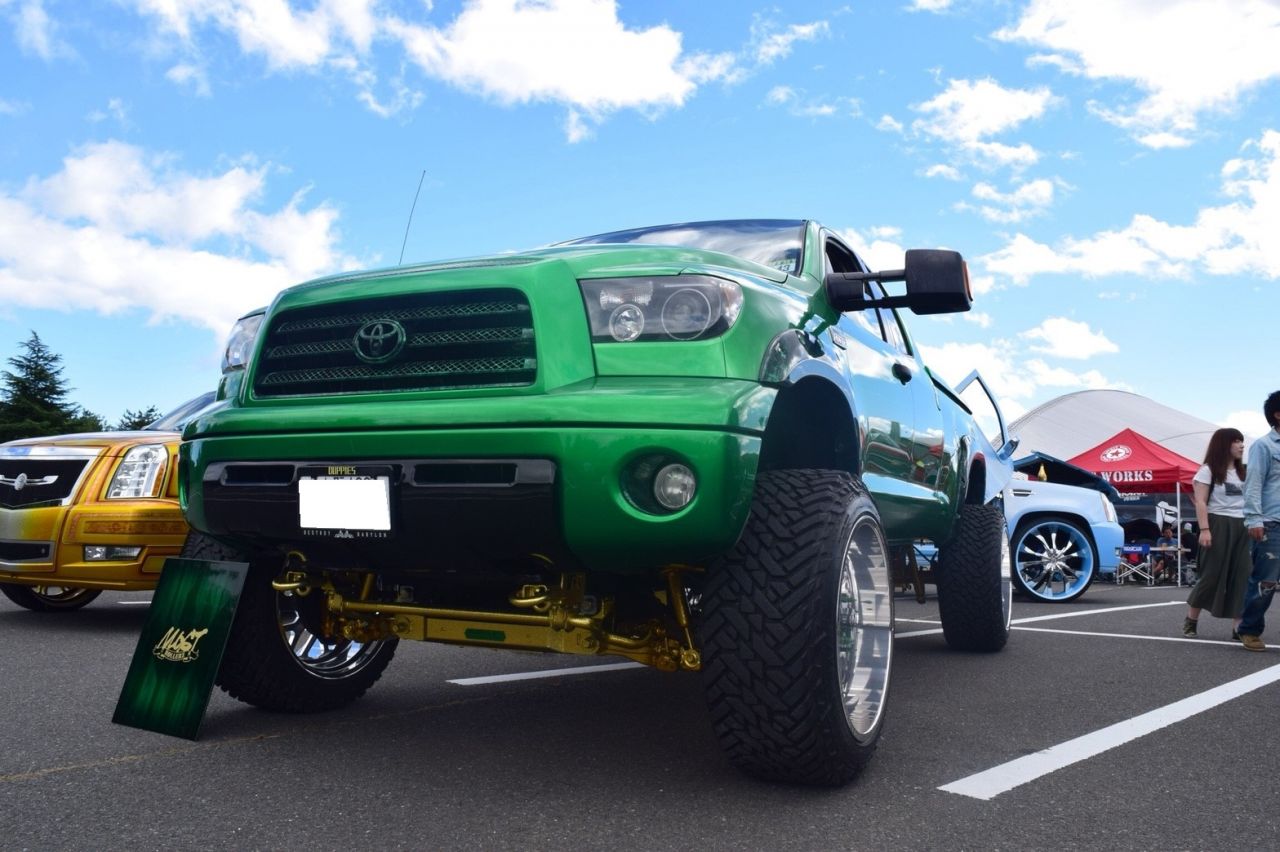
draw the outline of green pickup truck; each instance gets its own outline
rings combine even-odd
[[[1009,632],[1008,542],[999,497],[1010,476],[1011,441],[989,441],[956,393],[928,370],[898,314],[968,311],[972,299],[964,262],[955,251],[909,250],[902,270],[871,272],[837,234],[810,220],[737,220],[677,224],[603,234],[526,252],[333,276],[283,291],[225,364],[224,401],[189,424],[181,447],[180,500],[194,530],[183,555],[251,565],[217,681],[231,696],[273,710],[311,712],[350,703],[380,678],[400,639],[624,657],[667,672],[700,672],[714,730],[732,762],[757,777],[827,785],[847,783],[871,757],[884,723],[892,662],[895,590],[936,582],[946,641],[958,650],[998,651]],[[922,538],[940,546],[937,568],[921,577],[911,547]]]

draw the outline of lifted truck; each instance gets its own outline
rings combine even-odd
[[[184,556],[248,561],[251,566],[217,681],[231,696],[268,709],[310,713],[359,698],[380,676],[401,639],[625,657],[665,671],[701,672],[713,728],[733,764],[759,777],[833,786],[851,780],[871,756],[883,728],[892,668],[894,585],[913,581],[912,541],[928,538],[941,548],[936,581],[946,642],[959,650],[996,651],[1009,636],[1009,548],[999,496],[1010,476],[1011,440],[996,451],[956,393],[927,369],[898,314],[901,306],[923,315],[970,309],[967,269],[955,251],[909,251],[902,270],[873,273],[835,233],[809,220],[743,220],[678,224],[605,234],[516,254],[334,276],[288,289],[269,308],[251,352],[227,365],[227,404],[200,416],[183,434],[180,494],[193,534]],[[905,295],[888,295],[884,283],[905,280]]]

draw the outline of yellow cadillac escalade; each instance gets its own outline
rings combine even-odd
[[[79,609],[105,590],[147,590],[155,587],[166,557],[179,555],[189,530],[178,505],[176,463],[181,430],[188,419],[215,400],[212,392],[193,399],[139,431],[94,433],[25,439],[0,444],[0,593],[26,609],[45,612]]]

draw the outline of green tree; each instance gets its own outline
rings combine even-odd
[[[66,431],[66,427],[77,413],[76,408],[66,402],[68,390],[62,377],[61,356],[51,351],[41,340],[36,332],[32,331],[30,338],[22,344],[22,353],[8,359],[13,371],[3,371],[3,390],[0,394],[0,441],[56,434]]]
[[[161,413],[154,404],[145,409],[136,411],[132,410],[126,410],[115,428],[120,431],[140,430],[160,417]]]
[[[102,417],[86,409],[77,406],[73,415],[68,421],[62,433],[77,433],[110,431],[110,426]]]

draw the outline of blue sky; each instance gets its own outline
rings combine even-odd
[[[875,268],[900,268],[905,247],[949,247],[966,254],[978,294],[971,314],[909,321],[930,365],[953,381],[980,367],[1012,418],[1060,394],[1091,388],[1121,388],[1252,435],[1262,433],[1261,400],[1280,385],[1274,344],[1280,333],[1280,5],[1262,0],[1114,0],[1110,2],[927,0],[890,3],[613,2],[602,0],[0,0],[0,358],[12,357],[33,329],[62,357],[73,400],[112,421],[128,409],[169,408],[215,385],[222,339],[235,317],[295,282],[342,269],[396,264],[419,177],[426,174],[403,254],[406,262],[510,251],[601,231],[663,222],[736,217],[815,218],[843,232]]]

